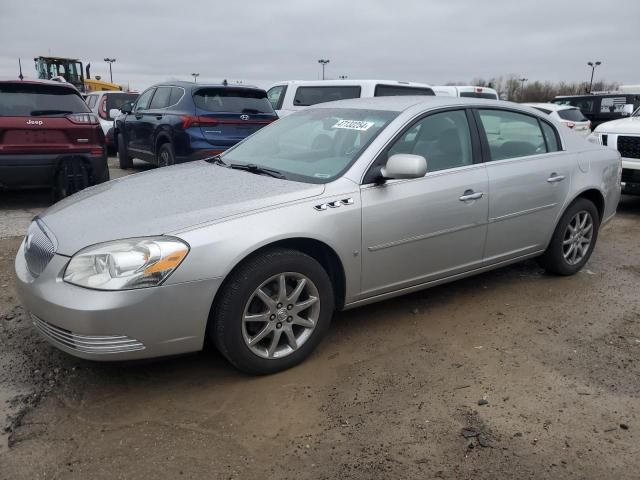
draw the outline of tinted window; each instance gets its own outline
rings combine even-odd
[[[469,165],[473,164],[471,137],[465,112],[460,110],[434,114],[419,121],[413,126],[392,145],[387,154],[387,158],[393,154],[402,153],[420,155],[426,158],[429,172]]]
[[[360,98],[361,86],[310,86],[308,87],[298,87],[295,94],[294,101],[294,106],[308,106],[317,104],[327,102],[345,99]]]
[[[592,97],[587,98],[573,97],[569,97],[567,98],[562,98],[554,99],[552,103],[563,105],[567,105],[574,106],[578,108],[584,113],[592,113],[594,110],[595,99]]]
[[[480,98],[487,99],[497,100],[498,96],[494,93],[484,92],[460,92],[459,96],[462,97]]]
[[[502,110],[479,110],[480,119],[486,134],[492,160],[497,160],[527,156],[546,152],[546,144],[537,119],[531,116]]]
[[[561,119],[576,122],[583,122],[587,120],[579,109],[575,108],[576,109],[571,109],[561,110],[557,111],[558,115]]]
[[[82,113],[90,111],[88,106],[77,91],[70,88],[44,85],[23,83],[24,84],[0,84],[0,116],[26,116],[49,115],[61,115],[71,113]]]
[[[106,112],[108,112],[112,109],[120,109],[123,104],[130,101],[135,101],[139,94],[121,93],[123,94],[107,94],[106,97],[107,97]]]
[[[541,120],[540,124],[541,124],[545,140],[546,140],[547,149],[549,152],[560,151],[560,146],[559,146],[557,134],[554,128],[549,124]]]
[[[281,108],[284,98],[284,94],[286,90],[286,86],[281,85],[279,86],[275,86],[268,90],[267,93],[268,99],[272,106],[275,111]]]
[[[181,99],[185,92],[182,88],[178,87],[172,87],[171,92],[171,94],[169,102],[169,106],[173,106],[177,104]]]
[[[264,90],[242,89],[227,87],[219,88],[202,88],[194,93],[193,97],[197,108],[205,111],[212,112],[253,113],[273,113],[273,110],[267,98],[267,94]]]
[[[375,89],[374,96],[400,96],[423,95],[427,95],[431,96],[435,95],[434,91],[429,88],[414,87],[406,86],[382,85],[376,85]]]
[[[142,93],[138,99],[135,106],[135,110],[146,110],[148,107],[152,96],[155,90],[156,89],[152,88]]]
[[[169,104],[169,100],[171,93],[171,87],[158,87],[149,107],[151,109],[159,109],[166,108]]]

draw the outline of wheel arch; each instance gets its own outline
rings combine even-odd
[[[562,213],[563,214],[577,199],[582,198],[586,199],[592,202],[596,207],[598,211],[599,217],[600,222],[602,222],[605,209],[605,198],[601,191],[594,187],[589,187],[591,188],[586,188],[580,192],[569,202],[567,204]]]
[[[154,144],[154,152],[153,150],[154,155],[157,155],[159,150],[161,146],[162,145],[166,143],[171,143],[171,137],[169,133],[165,131],[160,131],[157,135]]]

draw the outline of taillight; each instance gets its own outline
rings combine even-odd
[[[98,113],[101,118],[105,120],[108,120],[108,116],[106,110],[106,103],[107,99],[106,94],[101,100],[99,108]]]
[[[78,113],[72,114],[66,116],[72,123],[77,124],[93,125],[98,124],[98,120],[95,115],[88,113]]]
[[[575,123],[571,122],[567,122],[565,123],[567,127],[573,129],[575,127]]]
[[[187,129],[191,127],[214,126],[218,124],[219,120],[214,118],[197,116],[192,116],[182,115],[181,118],[183,122],[183,128]]]

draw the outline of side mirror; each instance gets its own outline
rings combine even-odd
[[[388,159],[386,165],[380,170],[384,179],[410,179],[423,177],[427,172],[427,161],[424,156],[409,154],[394,154]]]
[[[115,119],[121,112],[119,109],[115,108],[109,110],[109,117],[111,120],[115,120]]]
[[[632,104],[625,104],[623,107],[622,114],[626,116],[633,114],[634,110],[634,105]]]
[[[133,109],[133,102],[126,102],[122,104],[120,108],[120,112],[125,113],[123,114],[128,114],[132,113]]]

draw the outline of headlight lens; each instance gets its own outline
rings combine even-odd
[[[189,251],[189,246],[181,240],[171,237],[147,237],[121,240],[94,245],[81,250],[74,255],[64,271],[64,281],[78,286],[103,290],[120,290],[150,287],[159,285],[178,267]]]

